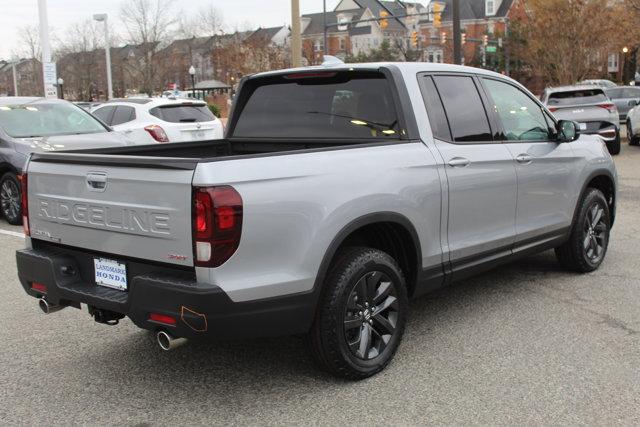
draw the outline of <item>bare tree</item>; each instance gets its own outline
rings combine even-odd
[[[160,46],[165,43],[173,31],[176,23],[171,0],[125,0],[121,7],[121,17],[128,35],[128,42],[136,46],[137,53],[133,67],[137,69],[141,83],[139,89],[143,92],[152,93],[158,89],[159,83],[158,75],[160,71],[156,68],[162,65],[154,60]]]
[[[59,76],[64,78],[67,97],[80,100],[91,100],[98,90],[103,89],[106,94],[105,56],[102,24],[90,19],[70,25],[63,38],[57,41],[57,48],[55,54]]]
[[[23,58],[34,59],[40,59],[41,57],[40,39],[38,26],[34,25],[30,26],[25,26],[19,29],[19,38],[20,46],[17,52],[15,52],[16,56]]]
[[[197,16],[197,26],[199,34],[206,36],[214,36],[223,29],[223,16],[221,11],[214,6],[213,1],[199,9]]]

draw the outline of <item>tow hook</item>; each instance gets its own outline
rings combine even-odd
[[[162,350],[167,351],[172,350],[186,343],[188,339],[184,338],[177,338],[173,336],[167,332],[163,331],[159,331],[156,336],[158,344]]]
[[[89,313],[94,319],[98,323],[105,324],[110,326],[114,326],[118,324],[120,319],[125,318],[122,314],[89,306]]]
[[[44,314],[50,314],[66,308],[66,305],[57,305],[49,303],[45,298],[40,298],[38,301],[39,308],[41,309]]]

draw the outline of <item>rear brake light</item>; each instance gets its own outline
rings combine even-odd
[[[334,72],[300,72],[302,73],[297,73],[289,74],[285,75],[285,79],[294,79],[315,78],[326,78],[333,77],[337,74]]]
[[[31,285],[31,289],[41,293],[46,293],[47,291],[47,286],[44,284],[37,282],[32,282]]]
[[[160,126],[156,125],[149,125],[144,128],[153,138],[155,140],[158,142],[163,143],[169,142],[169,140],[164,130]]]
[[[24,173],[19,176],[19,178],[21,185],[21,204],[23,227],[23,231],[26,236],[30,236],[29,220],[28,219],[28,182],[27,173]]]
[[[170,316],[156,313],[150,313],[149,318],[150,321],[152,321],[169,325],[174,325],[177,323],[175,318]]]
[[[195,187],[193,198],[193,225],[194,257],[196,266],[218,267],[228,260],[235,252],[239,245],[242,227],[243,213],[242,199],[240,195],[233,187],[226,186],[218,187]]]
[[[610,112],[616,112],[617,110],[615,104],[611,103],[601,103],[603,104],[598,104],[598,107],[603,108],[609,111]]]

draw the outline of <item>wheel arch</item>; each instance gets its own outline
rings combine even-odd
[[[407,292],[410,297],[416,286],[419,272],[422,266],[422,257],[420,241],[416,229],[408,218],[401,214],[393,212],[378,212],[365,215],[355,219],[340,230],[333,239],[325,252],[316,277],[314,287],[319,297],[325,279],[332,262],[340,249],[351,245],[368,246],[385,251],[395,259],[403,270],[407,284]],[[373,234],[379,231],[379,235]]]
[[[609,208],[611,223],[612,226],[615,220],[616,208],[616,187],[615,180],[612,173],[608,170],[604,169],[600,169],[592,172],[584,182],[580,195],[575,204],[574,208],[573,221],[575,221],[579,205],[585,194],[588,188],[595,188],[603,192],[607,201]]]

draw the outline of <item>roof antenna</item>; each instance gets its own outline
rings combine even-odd
[[[330,55],[324,55],[323,61],[321,65],[324,66],[331,66],[343,64],[345,63],[340,59],[334,56]]]

